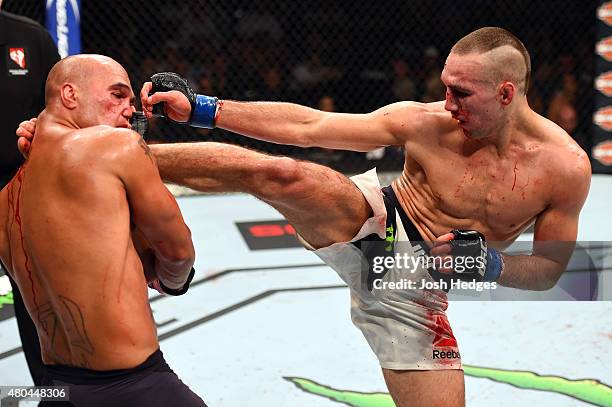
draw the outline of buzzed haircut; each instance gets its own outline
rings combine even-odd
[[[484,27],[470,33],[462,38],[452,47],[451,52],[461,55],[469,54],[473,52],[484,53],[503,46],[509,46],[519,51],[522,56],[525,65],[526,71],[524,79],[524,86],[523,93],[527,93],[530,85],[531,75],[531,62],[529,54],[523,43],[514,35],[510,32],[502,28],[496,27]]]

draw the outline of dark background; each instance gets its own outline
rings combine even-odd
[[[531,53],[534,79],[530,94],[531,107],[562,125],[590,153],[596,8],[596,1],[457,0],[381,1],[253,1],[233,0],[211,1],[104,1],[82,0],[81,20],[83,52],[102,53],[115,58],[129,70],[135,92],[152,73],[164,70],[176,71],[188,77],[198,91],[227,99],[292,101],[336,111],[365,112],[398,100],[442,100],[443,92],[438,76],[450,47],[464,35],[479,27],[493,25],[509,29],[523,41]],[[350,152],[335,152],[318,149],[305,150],[250,140],[218,129],[210,131],[157,123],[152,128],[152,138],[170,134],[176,140],[210,139],[238,143],[271,152],[315,160],[347,172],[357,172],[377,165],[379,169],[401,170],[403,162],[402,151],[388,147],[382,157]],[[44,22],[44,0],[4,0],[4,9]]]

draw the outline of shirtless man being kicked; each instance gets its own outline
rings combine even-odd
[[[162,183],[154,160],[140,135],[130,129],[134,96],[126,71],[111,58],[93,55],[78,55],[59,61],[50,71],[46,84],[46,108],[40,116],[29,157],[15,177],[0,193],[0,259],[22,291],[26,306],[36,326],[47,371],[47,385],[70,385],[70,402],[77,406],[204,406],[204,402],[185,385],[167,365],[159,348],[155,325],[148,301],[147,280],[163,291],[176,295],[185,292],[193,275],[194,251],[189,230],[173,197]]]

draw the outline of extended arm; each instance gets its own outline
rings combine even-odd
[[[206,121],[200,127],[219,127],[254,138],[275,143],[310,147],[314,146],[359,151],[368,151],[381,146],[403,145],[410,136],[418,133],[418,127],[424,108],[422,104],[407,102],[401,102],[386,106],[368,114],[353,114],[325,112],[297,104],[277,102],[253,102],[219,101],[199,94],[195,102],[179,91],[156,92],[149,96],[153,86],[151,82],[146,82],[141,91],[141,99],[144,111],[151,117],[154,104],[165,102],[165,114],[174,121],[185,122],[196,117],[198,121]]]

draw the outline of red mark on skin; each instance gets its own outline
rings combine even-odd
[[[18,171],[17,176],[17,180],[19,183],[19,188],[17,193],[16,202],[14,209],[14,219],[17,224],[19,228],[20,238],[21,245],[25,260],[25,264],[24,265],[28,275],[31,285],[33,300],[35,307],[38,308],[36,293],[32,276],[32,271],[29,266],[29,257],[25,249],[25,245],[23,231],[22,218],[21,220],[20,210],[21,196],[23,181],[25,170],[23,165]]]
[[[119,284],[117,292],[117,303],[119,304],[121,300],[121,294],[123,285],[123,281],[125,273],[125,269],[123,269],[121,273],[121,278],[120,276]]]
[[[16,180],[19,173],[19,170],[14,176],[9,183],[9,186],[7,190],[8,192],[7,196],[8,200],[9,210],[10,208],[13,215],[11,219],[11,224],[8,230],[12,230],[15,221],[14,217],[15,209],[14,201],[15,203],[14,189],[15,191],[15,180]],[[10,213],[9,216],[11,216]]]
[[[521,186],[522,192],[522,200],[524,200],[526,199],[526,195],[525,191],[530,182],[530,178],[528,175],[528,179],[526,183],[522,188]]]
[[[518,162],[516,162],[513,170],[514,174],[514,179],[512,189],[513,192],[514,190],[516,185],[517,175]]]
[[[24,266],[28,275],[30,281],[33,301],[35,308],[39,307],[37,299],[34,281],[32,275],[32,270],[29,265],[29,257],[25,247],[25,245],[22,220],[20,212],[21,196],[22,188],[25,172],[25,165],[20,167],[15,178],[10,182],[18,181],[19,185],[16,198],[16,201],[13,207],[14,213],[14,222],[17,223],[19,230],[21,247],[25,260]],[[48,337],[49,333],[46,324],[42,324],[42,327]]]
[[[14,207],[13,203],[14,199],[13,187],[14,187],[13,183],[11,180],[7,189],[7,199],[8,203],[9,215],[14,214]],[[14,224],[14,217],[12,222],[9,228],[11,231]]]
[[[455,192],[453,196],[458,197],[462,187],[464,184],[466,180],[469,171],[470,170],[466,169],[463,175],[462,179],[457,187]]]

